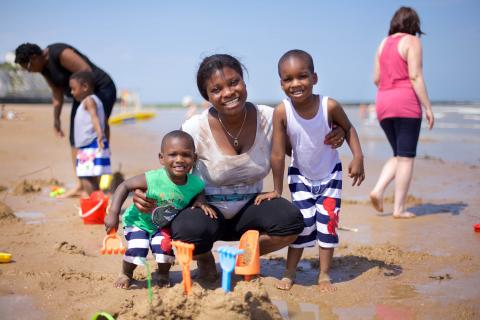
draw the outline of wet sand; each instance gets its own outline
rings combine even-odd
[[[480,233],[473,232],[473,225],[480,222],[480,171],[478,166],[425,157],[417,160],[409,206],[419,217],[409,220],[394,220],[391,215],[392,201],[385,202],[385,214],[377,214],[368,203],[368,194],[378,175],[382,164],[381,159],[373,159],[366,153],[367,180],[361,187],[353,189],[345,175],[340,225],[349,228],[357,228],[359,232],[339,231],[341,246],[335,252],[331,277],[339,290],[332,294],[320,293],[315,283],[318,266],[317,248],[307,250],[300,264],[296,283],[290,291],[278,291],[273,284],[281,276],[285,262],[286,249],[261,258],[261,277],[249,284],[234,276],[234,292],[226,299],[219,289],[220,283],[209,285],[195,281],[196,296],[189,300],[181,294],[181,273],[178,264],[172,270],[173,289],[154,289],[153,318],[213,318],[221,315],[225,319],[257,318],[318,319],[478,319],[480,315]],[[135,288],[129,290],[114,289],[112,284],[120,269],[121,257],[99,255],[105,228],[100,225],[84,225],[78,215],[79,199],[50,199],[48,185],[55,179],[69,187],[74,180],[67,140],[54,137],[52,127],[52,109],[47,106],[7,106],[7,110],[14,110],[20,116],[15,120],[0,120],[0,231],[3,235],[0,241],[0,252],[13,253],[13,262],[0,265],[0,307],[2,319],[87,319],[99,310],[106,310],[120,319],[150,319],[145,269],[137,268]],[[112,126],[112,163],[115,170],[120,166],[127,178],[158,166],[157,154],[162,137],[150,130],[142,130],[142,125]],[[65,131],[69,109],[65,108],[62,116]],[[271,178],[267,177],[265,189],[271,188]],[[191,271],[195,273],[196,266],[193,262]],[[344,166],[349,158],[343,158]]]

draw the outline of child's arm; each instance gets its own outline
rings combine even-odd
[[[286,127],[286,113],[284,104],[280,103],[274,110],[273,119],[273,135],[272,140],[271,163],[274,186],[274,191],[265,193],[258,195],[254,201],[255,205],[259,205],[263,200],[281,197],[283,190],[283,181],[287,140]]]
[[[363,161],[363,155],[360,144],[358,136],[355,129],[350,122],[342,107],[338,102],[333,99],[329,98],[328,102],[328,106],[329,122],[334,121],[341,127],[345,130],[346,134],[346,140],[350,148],[353,155],[353,159],[350,163],[348,169],[349,177],[353,178],[352,186],[358,185],[359,186],[365,178],[364,168]]]
[[[196,208],[194,207],[201,208],[204,212],[204,213],[213,219],[217,219],[217,215],[214,209],[210,206],[207,203],[204,192],[202,190],[202,192],[198,194],[192,206],[192,208]]]
[[[101,128],[100,122],[98,117],[96,108],[97,108],[96,102],[90,97],[88,97],[85,102],[85,107],[86,109],[89,113],[91,117],[94,128],[97,135],[98,145],[100,149],[104,149],[104,144],[103,142],[104,136],[103,132]]]
[[[118,229],[119,221],[119,217],[122,205],[130,192],[136,189],[147,189],[147,184],[145,174],[143,174],[131,178],[126,180],[119,185],[116,189],[113,195],[107,215],[104,223],[106,228],[107,234],[112,228]]]

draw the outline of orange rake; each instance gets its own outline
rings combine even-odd
[[[176,255],[182,267],[182,274],[184,290],[185,294],[190,294],[192,291],[192,286],[190,270],[190,264],[192,260],[193,252],[195,245],[191,244],[180,241],[172,241],[172,245],[176,248]]]
[[[249,281],[256,275],[260,273],[259,234],[258,230],[247,230],[242,236],[239,243],[239,249],[244,251],[244,253],[238,255],[235,269],[235,273],[239,275],[243,275],[245,280]]]
[[[101,254],[124,254],[126,250],[120,238],[116,233],[117,229],[111,229],[108,235],[105,236],[103,242],[103,246],[101,250],[100,251]]]

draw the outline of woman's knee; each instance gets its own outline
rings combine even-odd
[[[213,245],[214,241],[218,240],[218,235],[220,231],[220,221],[211,218],[205,215],[201,209],[195,208],[196,209],[187,208],[180,212],[172,222],[171,226],[172,236],[173,240],[180,240],[189,243],[193,243],[195,246],[195,253],[197,254],[209,251]]]

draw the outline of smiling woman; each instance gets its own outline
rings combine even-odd
[[[262,192],[263,180],[270,170],[270,157],[272,137],[272,122],[273,108],[262,105],[255,105],[247,101],[247,89],[243,77],[243,66],[236,58],[225,54],[217,54],[205,58],[200,65],[197,75],[197,86],[202,96],[212,104],[211,108],[200,115],[187,120],[182,126],[182,130],[191,134],[195,142],[198,158],[192,173],[204,179],[206,199],[216,212],[219,219],[212,219],[197,208],[187,208],[181,211],[171,223],[172,238],[195,244],[194,258],[197,259],[200,275],[209,279],[216,279],[215,263],[211,250],[214,242],[218,240],[231,241],[239,240],[244,232],[251,229],[260,231],[260,253],[264,254],[278,250],[293,242],[303,228],[303,220],[299,210],[284,198],[278,198],[263,202],[259,206],[253,203],[255,196]],[[142,190],[135,190],[134,203],[142,212],[151,212],[154,206]],[[335,139],[337,134],[343,134],[343,130],[339,130],[330,135]]]

